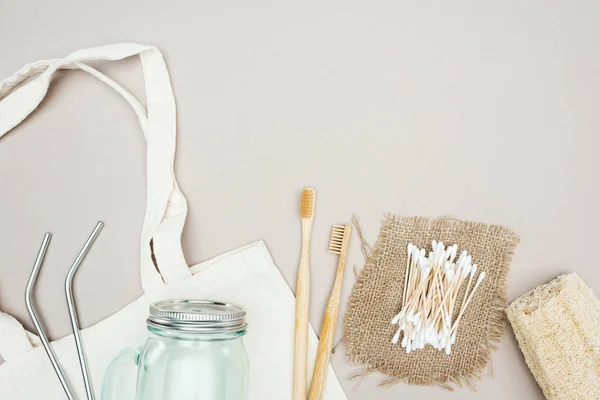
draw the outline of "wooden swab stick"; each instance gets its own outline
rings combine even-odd
[[[479,287],[485,276],[485,272],[481,272],[479,275],[475,285],[463,307],[462,307],[458,316],[457,319],[452,327],[451,333],[452,331],[452,333],[456,330],[461,318],[472,299],[474,295],[477,288]]]
[[[391,323],[398,323],[401,327],[407,320],[409,316],[411,309],[415,315],[419,310],[413,310],[414,303],[419,301],[422,292],[426,286],[428,280],[424,279],[419,285],[415,291],[414,295],[409,298],[408,302],[398,314],[394,318]],[[402,318],[399,317],[402,316]]]
[[[465,292],[461,306],[461,310],[462,309],[464,305],[467,298],[472,281],[475,274],[477,270],[477,264],[474,264],[472,268],[470,273],[470,277],[468,283],[467,288]]]
[[[414,303],[418,301],[419,297],[418,294],[421,292],[423,284],[427,283],[426,282],[422,282],[422,284],[414,291],[417,292],[417,291],[420,292],[414,295],[410,298],[408,303],[405,306],[402,311],[408,311],[413,305],[416,305]],[[407,317],[405,316],[409,313],[407,312],[406,312],[404,316]]]
[[[411,278],[409,286],[409,290],[411,294],[407,296],[411,298],[411,296],[417,288],[419,283],[419,268],[418,264],[419,258],[419,252],[418,250],[415,246],[413,249],[413,258],[412,267]]]
[[[406,298],[407,300],[411,298],[412,293],[413,281],[415,280],[415,276],[416,270],[415,272],[414,265],[415,261],[413,255],[414,248],[413,246],[413,251],[411,251],[410,261],[409,272],[409,276],[406,291]]]
[[[450,294],[450,291],[447,291],[444,296],[444,297],[441,302],[440,307],[437,312],[436,317],[435,315],[434,319],[438,317],[437,316],[444,308],[444,303],[445,303],[447,299]]]
[[[407,252],[408,254],[406,267],[405,274],[404,288],[403,290],[402,307],[400,308],[403,308],[406,302],[407,290],[408,282],[408,278],[410,274],[410,264],[412,252],[412,247],[413,247],[412,243],[409,243],[407,247]]]
[[[459,274],[459,278],[456,283],[456,284],[453,289],[453,292],[450,299],[449,306],[449,313],[450,317],[452,317],[455,304],[456,297],[457,297],[460,290],[460,288],[464,282],[466,275],[464,275],[463,270],[460,266],[458,270],[457,269],[457,274]]]

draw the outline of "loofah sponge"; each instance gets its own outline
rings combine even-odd
[[[506,311],[528,366],[548,399],[600,399],[600,302],[576,273],[561,275],[549,283],[541,285],[520,297],[510,304]]]

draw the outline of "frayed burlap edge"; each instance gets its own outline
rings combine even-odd
[[[412,385],[439,387],[451,391],[456,387],[469,386],[473,391],[477,391],[476,382],[480,383],[492,351],[497,350],[499,342],[503,334],[506,322],[507,292],[507,275],[514,255],[514,251],[520,240],[518,235],[514,231],[499,225],[494,225],[489,228],[495,230],[504,230],[514,235],[514,245],[507,255],[502,266],[503,272],[500,276],[498,284],[499,289],[496,298],[491,306],[492,320],[489,324],[487,334],[488,340],[478,347],[477,362],[471,374],[463,376],[459,379],[450,376],[440,379],[425,377],[418,378],[399,376],[386,378],[380,382],[378,386],[388,388],[400,383],[406,383]],[[348,306],[344,319],[344,333],[350,313],[357,305],[354,296],[354,288],[358,287],[363,284],[364,271],[377,267],[376,261],[382,252],[382,244],[387,240],[394,221],[398,219],[431,220],[439,221],[444,219],[450,223],[463,223],[464,221],[448,216],[436,218],[398,216],[391,213],[385,213],[381,223],[380,231],[374,246],[369,245],[364,237],[357,215],[353,215],[352,220],[360,238],[362,251],[365,258],[365,265],[356,281],[348,302]],[[363,366],[365,370],[353,376],[349,380],[365,377],[375,372],[387,375],[380,365],[370,365],[359,359],[345,344],[345,332],[340,343],[346,348],[346,355],[351,363]],[[484,223],[470,222],[470,224],[488,226]]]

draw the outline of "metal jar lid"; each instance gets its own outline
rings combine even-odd
[[[216,333],[235,332],[245,330],[247,326],[246,319],[246,311],[241,307],[229,304],[204,300],[165,300],[151,304],[149,310],[150,315],[147,321],[148,326],[174,331],[194,333]]]

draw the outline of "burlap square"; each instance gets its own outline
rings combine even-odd
[[[353,289],[344,321],[344,342],[350,361],[365,365],[367,372],[378,371],[390,377],[381,385],[391,385],[401,382],[422,385],[438,385],[449,389],[453,389],[453,383],[460,386],[464,383],[471,385],[473,378],[479,379],[504,330],[505,320],[507,274],[513,253],[519,241],[519,237],[515,232],[501,226],[462,221],[451,218],[432,219],[419,217],[406,217],[387,214],[384,218],[379,236],[374,248],[370,248],[363,240],[366,262]],[[447,244],[458,244],[459,252],[466,249],[482,271],[486,271],[486,276],[461,320],[457,335],[457,340],[450,356],[429,346],[409,354],[399,345],[390,344],[397,326],[391,324],[392,317],[400,311],[407,257],[407,245],[411,242],[419,247],[431,250],[431,240],[442,241]],[[458,298],[462,298],[466,285],[463,286]]]

